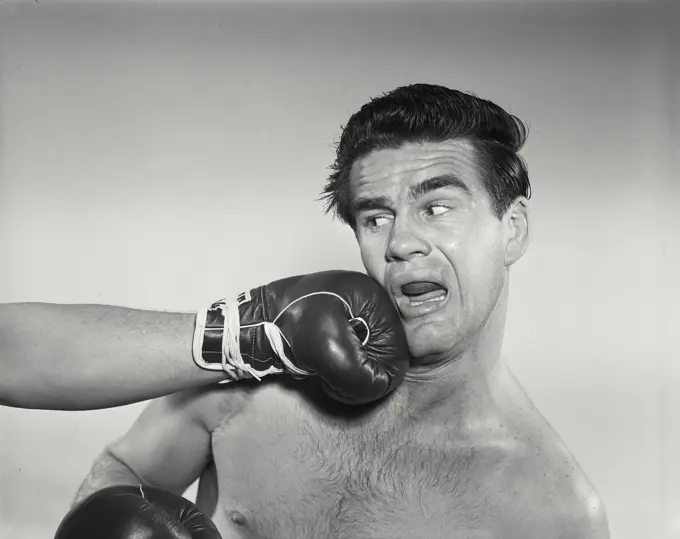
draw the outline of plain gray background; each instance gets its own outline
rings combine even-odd
[[[145,308],[194,310],[219,297],[284,276],[332,268],[362,269],[351,231],[324,214],[317,199],[333,156],[333,145],[349,115],[371,97],[408,82],[434,82],[469,91],[496,101],[531,124],[526,154],[533,186],[533,246],[513,270],[505,357],[535,401],[586,469],[605,501],[614,539],[680,539],[680,366],[676,344],[678,329],[678,95],[678,8],[672,2],[363,2],[269,3],[134,1],[0,0],[0,300],[109,303]],[[143,404],[104,411],[73,413],[0,409],[0,536],[21,539],[51,537],[94,458],[108,441],[122,434],[141,410]]]

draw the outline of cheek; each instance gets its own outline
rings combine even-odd
[[[384,246],[373,238],[369,240],[360,238],[359,243],[360,254],[364,266],[368,274],[382,285],[384,285],[385,277],[385,270],[386,264]]]
[[[473,305],[484,301],[484,296],[495,293],[503,279],[504,257],[495,233],[487,229],[468,234],[464,237],[452,234],[442,248],[453,268],[460,291],[461,296],[469,298]]]
[[[494,302],[503,285],[505,272],[504,260],[498,242],[491,241],[485,244],[484,248],[475,249],[470,257],[471,270],[475,281],[473,284],[474,293],[483,304],[486,300]]]

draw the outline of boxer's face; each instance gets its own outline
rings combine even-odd
[[[462,352],[480,331],[496,304],[505,283],[509,232],[508,220],[493,215],[491,199],[482,185],[473,146],[465,140],[452,140],[441,143],[408,144],[400,148],[375,151],[354,163],[350,179],[352,208],[356,223],[356,233],[363,261],[368,273],[385,287],[401,313],[412,355],[423,363],[430,363]]]

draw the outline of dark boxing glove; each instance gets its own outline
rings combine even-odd
[[[138,485],[134,486],[114,486],[95,492],[75,506],[63,519],[53,539],[190,539],[221,539],[221,536],[213,522],[196,508],[194,504],[182,497],[161,489]]]
[[[218,300],[206,311],[198,313],[194,341],[194,360],[203,369],[224,370],[229,377],[228,381],[245,378],[261,378],[269,374],[288,373],[297,377],[315,375],[321,378],[325,391],[334,398],[347,404],[360,404],[377,400],[394,390],[403,380],[410,361],[407,343],[400,317],[385,290],[372,278],[362,273],[347,271],[326,271],[276,281],[241,294],[235,300]]]

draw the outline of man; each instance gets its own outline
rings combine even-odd
[[[404,382],[382,401],[361,408],[343,406],[308,384],[279,377],[175,394],[150,403],[126,435],[109,445],[94,465],[77,496],[77,501],[106,486],[131,484],[149,485],[179,494],[200,476],[197,506],[211,517],[224,538],[308,539],[317,538],[402,538],[603,539],[609,536],[602,502],[572,455],[536,408],[500,357],[509,289],[509,269],[529,247],[529,179],[519,152],[527,134],[521,122],[490,101],[438,86],[419,84],[402,87],[369,102],[348,121],[338,146],[334,171],[324,191],[330,206],[354,231],[367,273],[383,286],[398,309],[412,358]]]

